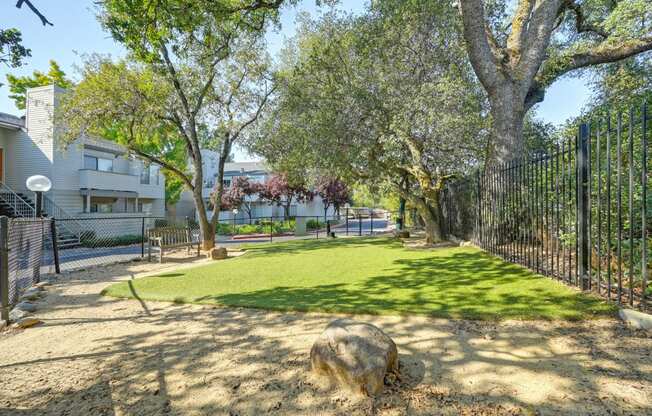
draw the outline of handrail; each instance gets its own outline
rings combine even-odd
[[[58,225],[79,239],[81,236],[83,229],[82,225],[77,221],[78,220],[60,207],[50,198],[44,195],[43,198],[43,209],[47,214],[56,220],[66,220],[58,223]]]
[[[0,199],[6,203],[11,207],[15,214],[21,217],[28,217],[28,218],[36,216],[36,211],[34,207],[27,202],[17,194],[13,190],[2,182],[0,182]]]

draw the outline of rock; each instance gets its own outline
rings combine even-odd
[[[37,308],[35,304],[28,302],[20,302],[14,307],[21,310],[25,312],[35,312]]]
[[[220,260],[228,258],[228,253],[226,248],[222,247],[216,247],[211,249],[207,252],[207,256],[209,259],[216,260]]]
[[[42,289],[32,288],[30,288],[25,291],[20,297],[21,302],[22,301],[35,301],[45,296],[46,294]]]
[[[403,230],[398,230],[395,232],[395,236],[398,238],[409,238],[410,236],[410,235],[409,231]]]
[[[9,320],[13,322],[17,321],[29,315],[29,313],[25,311],[18,309],[15,308],[10,311],[9,316]]]
[[[36,325],[42,323],[42,321],[36,318],[32,317],[24,317],[15,322],[14,327],[21,328],[28,328]]]
[[[52,283],[48,281],[43,281],[33,285],[36,287],[41,289],[45,289],[44,288],[52,285]]]
[[[473,243],[470,241],[463,241],[459,243],[460,248],[461,247],[469,247],[473,246]]]
[[[396,345],[391,338],[378,328],[370,324],[349,319],[339,319],[330,323],[313,345],[310,354],[312,368],[315,373],[325,377],[338,384],[362,395],[375,396],[382,392],[386,373],[392,373],[398,377],[398,354]]]

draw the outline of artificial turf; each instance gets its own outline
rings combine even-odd
[[[407,249],[398,241],[387,238],[341,238],[329,240],[306,240],[250,246],[244,256],[197,267],[118,283],[107,288],[103,293],[110,296],[188,303],[212,304],[282,310],[385,314],[415,314],[443,317],[494,320],[507,319],[555,319],[578,320],[613,314],[614,307],[593,296],[583,294],[549,278],[535,274],[520,266],[507,263],[474,247],[454,247],[429,250]]]

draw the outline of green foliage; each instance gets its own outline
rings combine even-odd
[[[62,88],[67,89],[73,87],[73,82],[67,78],[65,73],[60,67],[56,61],[50,59],[48,72],[34,71],[31,76],[15,76],[7,73],[7,81],[9,86],[10,92],[9,98],[14,100],[15,104],[18,109],[25,109],[26,103],[25,101],[27,89],[41,86],[56,85]]]
[[[22,45],[22,34],[18,29],[12,28],[7,29],[0,29],[0,63],[8,66],[12,68],[16,68],[22,65],[24,58],[31,57],[31,51]],[[4,84],[0,83],[0,87]]]
[[[264,220],[257,220],[251,224],[236,224],[225,222],[219,222],[216,227],[217,235],[240,235],[263,234],[269,234],[271,232],[275,235],[291,232],[293,232],[295,228],[295,221],[293,220],[274,221]]]
[[[111,237],[97,237],[94,231],[85,231],[80,238],[80,242],[83,247],[92,248],[99,248],[123,246],[137,244],[142,242],[142,235],[126,235]]]
[[[186,303],[199,303],[281,310],[318,311],[343,313],[412,314],[445,317],[490,320],[513,319],[556,319],[579,320],[613,315],[615,308],[596,298],[580,293],[553,280],[533,273],[517,265],[510,264],[474,248],[461,247],[433,250],[410,250],[392,239],[344,238],[325,241],[317,240],[248,246],[246,256],[181,271],[182,276],[153,276],[115,284],[106,289],[104,295]]]
[[[399,198],[395,191],[385,183],[385,184],[376,185],[372,184],[359,184],[353,187],[352,205],[356,207],[383,208],[392,211],[397,211],[399,207]]]
[[[187,168],[186,146],[180,137],[180,133],[172,123],[161,122],[160,117],[165,111],[165,104],[171,97],[171,87],[158,75],[146,67],[125,61],[114,62],[106,58],[95,55],[86,60],[82,69],[82,80],[68,93],[62,96],[55,117],[61,128],[58,132],[65,143],[70,143],[77,139],[81,132],[114,141],[125,146],[137,155],[146,155],[164,163],[163,172],[166,177],[166,201],[173,204],[183,190],[181,177],[171,174],[170,167],[184,173]]]
[[[286,48],[278,74],[279,88],[275,104],[260,127],[259,136],[249,146],[283,171],[296,171],[307,165],[322,175],[338,176],[347,183],[391,187],[393,193],[420,200],[423,213],[433,222],[439,221],[426,207],[438,205],[442,183],[453,175],[467,173],[482,158],[487,138],[486,100],[468,62],[461,37],[458,13],[444,3],[421,0],[408,2],[372,2],[365,14],[355,17],[328,13],[316,21],[304,18],[297,36]]]

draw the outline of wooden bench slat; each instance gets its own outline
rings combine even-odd
[[[189,228],[171,227],[150,228],[147,232],[149,246],[148,255],[149,260],[151,261],[151,247],[158,247],[160,254],[160,260],[162,263],[164,250],[168,248],[188,247],[189,253],[194,244],[197,244],[197,252],[199,257],[200,249],[200,241],[193,242],[192,233]]]

